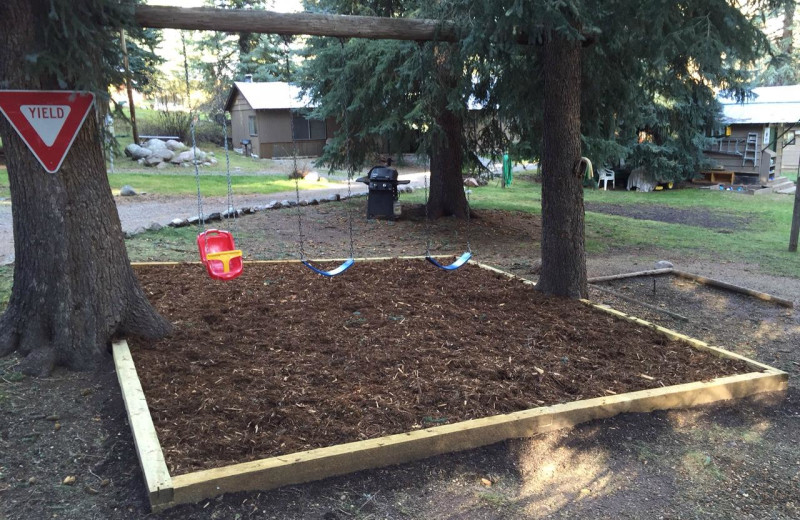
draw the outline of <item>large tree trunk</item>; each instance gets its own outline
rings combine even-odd
[[[458,87],[459,64],[455,63],[452,51],[447,44],[436,45],[434,52],[434,61],[436,69],[435,79],[439,84],[437,89],[434,119],[438,128],[431,144],[430,171],[431,171],[430,192],[427,204],[427,212],[430,219],[454,215],[460,218],[466,218],[468,214],[466,197],[464,192],[462,175],[463,157],[463,118],[448,108],[447,93]]]
[[[443,134],[433,141],[432,152],[430,160],[431,182],[427,211],[430,219],[453,215],[464,219],[467,215],[467,202],[463,186],[462,169],[463,158],[462,139],[463,122],[459,116],[443,107],[440,112],[436,114],[437,125],[442,129]]]
[[[542,194],[542,265],[537,289],[545,293],[575,298],[585,297],[587,293],[587,279],[585,257],[584,212],[582,174],[578,166],[580,159],[580,108],[581,42],[568,40],[554,33],[543,45],[544,89],[544,109],[543,116],[544,130],[542,164],[543,179]]]
[[[79,370],[95,367],[108,357],[110,339],[118,333],[156,338],[169,332],[170,324],[156,313],[147,300],[130,266],[119,219],[106,174],[96,117],[93,110],[87,118],[59,172],[52,174],[46,173],[5,119],[0,117],[0,135],[4,141],[11,193],[15,247],[14,282],[8,307],[0,320],[0,356],[16,351],[23,357],[22,370],[28,374],[47,375],[56,364]],[[34,55],[48,14],[47,3],[24,0],[7,0],[0,4],[0,89],[59,89],[55,78],[36,78],[26,75],[25,56]]]

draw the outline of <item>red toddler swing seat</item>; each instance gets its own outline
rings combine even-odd
[[[218,280],[231,280],[239,276],[243,271],[242,251],[235,249],[234,239],[231,232],[214,229],[210,229],[199,234],[197,238],[198,247],[202,261],[211,277]]]

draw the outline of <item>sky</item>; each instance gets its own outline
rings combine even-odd
[[[158,49],[159,54],[167,61],[160,67],[164,72],[175,72],[182,73],[183,67],[183,58],[181,54],[180,31],[176,30],[166,29],[162,32],[163,36],[163,40]],[[267,10],[286,13],[303,11],[301,0],[271,0],[266,7]],[[191,7],[202,7],[207,6],[205,0],[146,0],[146,4],[151,5],[170,6],[186,8]]]

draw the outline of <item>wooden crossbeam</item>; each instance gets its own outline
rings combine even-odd
[[[445,20],[397,18],[307,13],[280,13],[256,10],[201,8],[183,8],[164,6],[136,5],[135,10],[135,21],[143,27],[165,29],[204,30],[228,32],[246,32],[285,35],[307,35],[332,37],[424,41],[457,41],[459,37],[456,24]]]

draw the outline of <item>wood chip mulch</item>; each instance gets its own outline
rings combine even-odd
[[[129,339],[134,358],[171,474],[176,474],[547,405],[752,372],[746,363],[718,358],[571,300],[543,296],[527,285],[470,264],[454,272],[441,272],[423,261],[360,262],[340,277],[326,279],[297,264],[246,264],[244,275],[232,282],[211,281],[199,265],[145,266],[135,268],[147,295],[159,311],[176,325],[172,336],[156,342]]]

